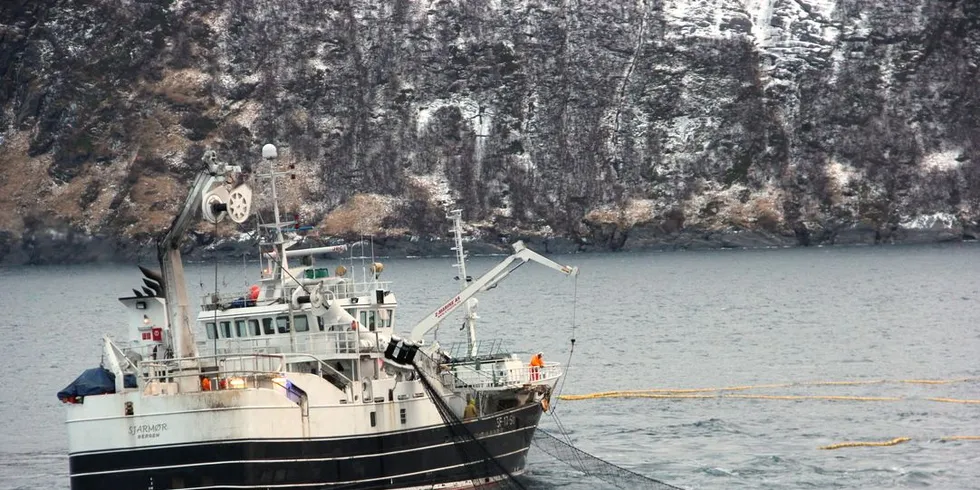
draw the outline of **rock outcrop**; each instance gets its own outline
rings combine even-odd
[[[973,0],[618,0],[595,2],[556,0],[8,0],[0,14],[0,261],[36,262],[128,257],[168,226],[205,149],[214,148],[225,159],[251,168],[263,143],[276,142],[296,179],[289,182],[287,210],[324,237],[375,236],[393,250],[426,253],[426,244],[445,235],[444,209],[459,208],[488,245],[524,236],[556,250],[767,246],[949,240],[974,237],[980,210],[980,3]]]

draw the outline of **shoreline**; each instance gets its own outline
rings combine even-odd
[[[599,241],[530,235],[507,235],[493,241],[479,238],[468,241],[466,247],[470,256],[501,256],[510,254],[509,244],[519,240],[540,253],[561,255],[568,254],[624,252],[779,249],[830,246],[912,245],[974,242],[977,236],[971,231],[944,228],[922,229],[896,229],[885,235],[873,228],[856,226],[822,233],[773,233],[756,230],[710,230],[688,229],[665,233],[657,229],[634,228],[620,236],[612,235]],[[53,265],[142,262],[156,262],[155,246],[146,240],[138,241],[119,237],[91,236],[69,230],[49,229],[34,233],[18,241],[0,231],[0,265]],[[374,256],[381,258],[435,258],[453,255],[451,239],[440,237],[396,236],[372,237]],[[255,243],[250,240],[227,238],[212,242],[208,236],[192,235],[185,243],[182,252],[188,262],[212,261],[217,257],[222,262],[256,257]],[[308,237],[295,248],[303,248],[344,242],[337,239],[324,241]]]

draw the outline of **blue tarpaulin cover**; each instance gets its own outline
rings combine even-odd
[[[68,386],[57,394],[59,400],[64,402],[74,398],[95,395],[106,394],[115,392],[115,377],[112,372],[102,367],[87,369],[75,380]],[[134,375],[126,374],[124,377],[124,387],[136,387],[136,380]]]

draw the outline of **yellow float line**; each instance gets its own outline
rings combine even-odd
[[[872,397],[850,396],[834,396],[808,395],[804,396],[796,395],[724,395],[723,398],[758,399],[785,400],[819,400],[842,401],[900,401],[904,398],[896,397]]]
[[[969,440],[980,440],[980,436],[947,436],[940,439],[942,441],[948,441]]]
[[[980,400],[961,399],[943,398],[926,398],[930,401],[950,403],[971,404],[980,404]]]
[[[896,397],[870,397],[848,396],[816,395],[754,395],[732,394],[707,394],[689,393],[683,394],[657,393],[623,392],[621,393],[603,393],[583,395],[563,395],[558,398],[564,400],[578,400],[604,398],[640,398],[663,399],[717,399],[726,398],[780,400],[819,400],[842,401],[900,401],[904,398]]]
[[[695,393],[713,393],[731,391],[741,391],[757,389],[785,388],[799,386],[848,386],[893,383],[939,385],[980,380],[980,378],[956,378],[958,379],[940,380],[916,379],[892,380],[836,381],[826,381],[751,385],[724,387],[677,389],[669,388],[637,390],[625,390],[598,392],[589,394],[577,395],[562,395],[558,399],[567,400],[578,400],[617,397],[646,397],[641,395],[652,394],[677,395]],[[980,400],[960,400],[940,398],[931,398],[927,400],[955,403],[980,403]],[[670,396],[650,398],[669,398]],[[886,401],[892,401],[891,397]]]
[[[845,442],[819,447],[822,450],[831,450],[843,448],[858,447],[875,447],[892,446],[912,440],[907,437],[899,437],[888,441],[878,442]]]

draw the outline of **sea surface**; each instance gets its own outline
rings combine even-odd
[[[546,360],[569,363],[563,394],[582,394],[615,390],[690,389],[751,387],[740,391],[689,392],[702,397],[560,400],[554,410],[572,443],[588,453],[635,472],[687,489],[911,488],[980,489],[980,440],[943,440],[951,436],[980,436],[980,404],[940,402],[929,398],[978,400],[980,391],[980,247],[966,243],[945,246],[783,249],[772,250],[566,255],[555,259],[582,268],[576,280],[531,263],[523,266],[497,288],[480,296],[481,339],[499,338],[523,357],[542,350]],[[69,485],[63,408],[54,395],[84,369],[99,365],[101,335],[124,335],[124,310],[116,300],[141,284],[136,264],[0,268],[0,489],[67,489]],[[394,320],[403,332],[454,294],[457,287],[450,258],[386,260],[385,278],[393,281],[400,307]],[[536,489],[611,488],[532,448],[526,486]],[[191,264],[186,272],[194,297],[215,287],[244,289],[257,275],[257,265],[204,264]],[[819,447],[849,441],[886,441],[902,436],[912,440],[893,446],[823,450]],[[444,345],[463,338],[458,318],[443,326],[438,335]],[[477,277],[501,258],[472,258],[468,273]],[[887,397],[883,400],[787,398],[783,396]],[[559,435],[559,425],[546,414],[541,428]],[[883,381],[875,384],[815,384],[815,382]],[[908,380],[950,380],[943,384],[912,383]],[[360,275],[360,261],[350,267]]]

